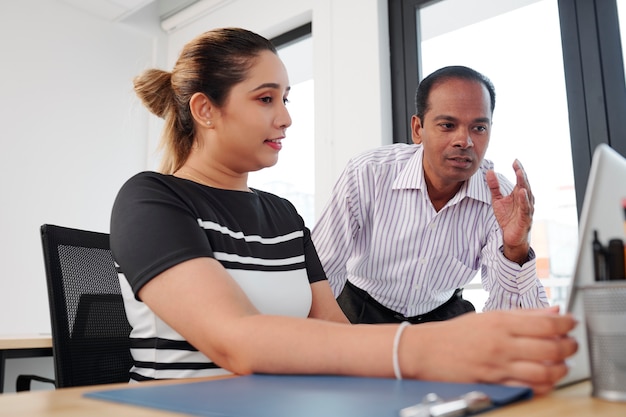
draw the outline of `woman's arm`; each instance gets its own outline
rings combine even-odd
[[[351,330],[353,326],[320,320],[260,314],[237,284],[219,262],[212,258],[197,258],[177,265],[156,276],[140,290],[139,296],[155,313],[193,345],[219,365],[236,373],[245,374],[256,372],[279,373],[316,373],[384,376],[393,376],[391,365],[392,340],[397,326],[389,325]],[[325,293],[315,283],[314,310],[318,311],[329,301],[319,303],[319,292]],[[370,362],[376,357],[386,359],[372,362],[371,366],[363,366],[363,362]],[[361,349],[365,338],[370,339],[365,350]]]
[[[367,325],[349,325],[322,320],[263,315],[253,306],[244,293],[219,262],[211,258],[196,258],[171,268],[154,278],[140,290],[139,296],[153,311],[197,348],[221,366],[238,374],[268,373],[332,374],[381,377],[393,377],[392,353],[394,336],[399,326],[391,324]],[[575,325],[574,318],[544,311],[520,311],[468,314],[446,322],[420,324],[406,329],[400,341],[399,357],[403,377],[462,382],[484,382],[528,385],[540,393],[548,391],[568,371],[563,360],[575,352],[577,344],[566,335]],[[314,303],[316,311],[328,302],[324,294],[321,303]],[[326,293],[326,289],[315,286],[315,293]]]

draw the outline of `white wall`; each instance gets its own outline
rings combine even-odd
[[[50,331],[47,296],[39,228],[44,223],[108,232],[110,211],[115,196],[124,179],[147,166],[147,118],[132,93],[132,77],[155,62],[157,38],[146,29],[141,31],[126,24],[112,23],[77,10],[57,0],[0,1],[0,159],[2,203],[0,207],[0,333],[33,333]]]
[[[0,216],[0,260],[4,268],[0,279],[0,333],[49,332],[49,319],[39,228],[44,222],[108,233],[110,208],[121,184],[135,172],[156,166],[154,155],[159,123],[137,101],[132,90],[131,78],[147,67],[156,66],[170,69],[184,43],[203,31],[219,26],[243,26],[270,38],[312,20],[314,49],[316,170],[316,213],[320,211],[348,158],[359,152],[391,141],[391,98],[386,0],[235,0],[169,35],[168,39],[157,31],[158,15],[149,8],[123,23],[110,22],[75,9],[57,0],[0,1],[0,51],[3,63],[0,75],[0,168],[0,188],[3,194]],[[161,50],[169,49],[167,57]]]
[[[75,9],[58,0],[0,1],[0,189],[3,193],[0,216],[0,333],[48,333],[50,329],[47,297],[39,228],[44,222],[108,233],[110,210],[115,196],[122,183],[135,172],[156,167],[155,151],[160,123],[143,108],[132,91],[132,78],[145,68],[156,66],[170,69],[184,43],[203,31],[219,26],[243,26],[271,38],[313,19],[314,50],[316,170],[316,213],[320,211],[348,158],[360,151],[391,142],[391,101],[386,0],[232,0],[225,6],[166,37],[158,28],[158,12],[153,4],[121,23],[110,22]],[[25,372],[16,359],[9,367],[4,389],[12,391],[15,375]],[[50,364],[43,372],[27,369],[33,373],[51,376]]]
[[[183,45],[198,34],[215,27],[238,26],[246,28],[271,38],[312,20],[315,94],[315,109],[316,211],[318,215],[329,196],[332,186],[349,158],[359,152],[392,141],[391,112],[391,83],[390,79],[387,2],[383,0],[235,0],[172,33],[169,39],[168,70],[172,67]]]

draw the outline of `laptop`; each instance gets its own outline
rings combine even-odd
[[[567,306],[567,312],[572,313],[578,321],[577,327],[573,330],[572,335],[577,339],[579,346],[578,352],[568,360],[570,371],[556,386],[564,386],[590,378],[591,374],[590,369],[586,328],[583,306],[582,293],[578,289],[583,286],[595,283],[592,242],[594,237],[594,231],[598,233],[598,239],[606,246],[610,239],[618,238],[626,241],[625,220],[623,201],[626,196],[626,159],[606,144],[599,144],[594,151],[590,172],[584,198],[579,224],[578,246],[575,266],[568,293]]]

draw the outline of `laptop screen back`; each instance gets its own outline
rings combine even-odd
[[[595,149],[584,199],[579,224],[578,248],[574,272],[568,293],[567,311],[573,314],[579,322],[572,334],[578,340],[579,349],[575,356],[569,361],[570,367],[570,373],[560,381],[559,386],[580,381],[590,377],[590,371],[582,295],[578,288],[595,283],[592,242],[595,230],[603,245],[608,245],[609,240],[615,238],[626,240],[624,228],[624,210],[621,202],[626,196],[626,159],[606,144],[601,144]]]

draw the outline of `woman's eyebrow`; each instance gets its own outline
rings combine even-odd
[[[281,88],[280,84],[276,83],[264,83],[249,91],[252,92],[266,88],[279,89]],[[286,91],[289,91],[291,88],[292,87],[288,86],[286,87]]]

